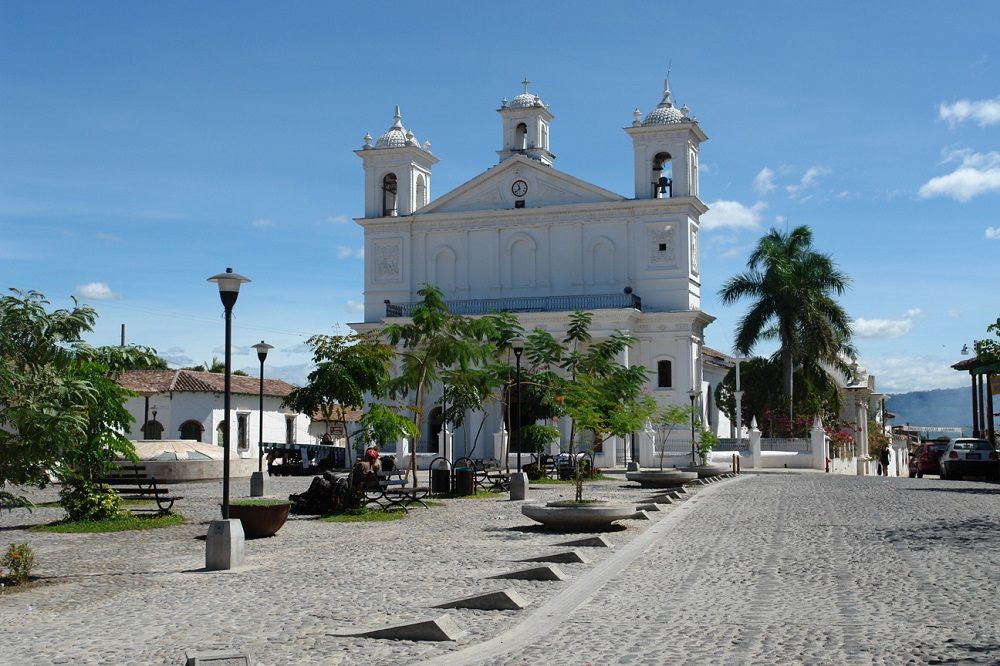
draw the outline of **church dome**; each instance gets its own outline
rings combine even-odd
[[[671,124],[678,124],[684,122],[685,118],[684,114],[669,102],[663,102],[650,112],[642,122],[643,126]]]
[[[509,104],[509,108],[530,108],[538,106],[544,106],[544,104],[538,96],[528,92],[524,92],[516,96]]]
[[[407,130],[401,123],[401,116],[399,107],[395,107],[394,124],[383,134],[376,141],[374,147],[376,149],[400,148],[408,145],[418,145],[412,133]]]

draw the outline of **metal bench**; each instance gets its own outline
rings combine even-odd
[[[145,467],[140,465],[120,466],[117,470],[98,480],[98,482],[109,486],[124,500],[146,500],[155,501],[157,508],[130,507],[132,511],[149,511],[161,514],[169,513],[175,501],[184,498],[178,495],[171,495],[169,489],[157,486],[155,478],[147,475]]]
[[[400,509],[406,512],[411,504],[418,504],[426,508],[430,508],[423,500],[429,495],[431,488],[424,486],[413,487],[407,485],[408,472],[398,468],[390,470],[376,472],[377,483],[368,486],[365,490],[365,506],[377,506],[383,510]]]

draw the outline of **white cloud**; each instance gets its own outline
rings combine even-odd
[[[961,315],[960,311],[956,309],[949,309],[946,313],[946,317],[954,319],[959,318]]]
[[[803,175],[798,184],[786,186],[786,190],[790,196],[794,197],[804,190],[818,186],[819,178],[830,174],[831,170],[827,167],[815,166],[810,166]]]
[[[345,304],[345,308],[348,312],[353,313],[364,313],[364,304],[360,302],[353,300],[348,300]]]
[[[943,103],[939,105],[939,118],[948,122],[951,128],[970,120],[976,121],[980,127],[983,127],[1000,123],[1000,97],[992,99],[982,100],[973,100],[963,99],[950,104]]]
[[[95,233],[95,237],[100,240],[116,242],[121,241],[120,237],[110,233],[99,231]]]
[[[765,166],[758,172],[753,181],[753,189],[760,194],[766,194],[775,189],[774,178],[776,172]]]
[[[348,246],[337,246],[337,259],[343,259],[350,258],[363,259],[364,255],[364,251],[363,247],[355,249]]]
[[[985,231],[985,238],[989,240],[1000,240],[1000,227],[987,227]]]
[[[957,372],[950,367],[955,359],[942,359],[923,356],[880,356],[866,360],[867,369],[876,376],[879,390],[891,393],[901,393],[913,391],[964,387],[968,386],[968,374]],[[891,400],[888,407],[891,411]]]
[[[251,225],[256,228],[269,228],[274,226],[273,220],[266,218],[259,218],[252,221]]]
[[[944,162],[960,161],[959,167],[949,174],[932,178],[919,189],[919,197],[924,198],[943,196],[950,197],[964,203],[979,195],[1000,190],[1000,152],[976,153],[968,150],[950,152],[945,158]]]
[[[75,293],[83,298],[97,300],[113,300],[122,298],[122,296],[114,292],[107,283],[99,282],[94,282],[76,286]]]
[[[346,223],[350,221],[350,217],[343,215],[337,215],[325,218],[327,223],[337,225]]]
[[[763,202],[758,202],[749,208],[737,201],[719,200],[709,204],[709,211],[701,217],[701,228],[707,230],[724,228],[741,229],[760,229],[762,212],[768,205]]]
[[[870,319],[858,318],[851,324],[855,335],[860,338],[896,338],[907,334],[912,328],[913,319],[922,315],[922,310],[918,308],[912,308],[907,310],[903,318],[893,319]]]

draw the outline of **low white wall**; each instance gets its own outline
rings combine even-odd
[[[169,461],[143,460],[138,463],[146,467],[146,474],[155,478],[157,482],[172,483],[189,481],[218,480],[223,479],[223,465],[222,460],[173,460]],[[257,468],[257,459],[248,459],[230,458],[230,478],[248,478]]]

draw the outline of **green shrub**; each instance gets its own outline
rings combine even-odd
[[[122,501],[119,495],[108,485],[88,482],[83,480],[76,479],[65,483],[60,491],[61,504],[67,512],[69,521],[101,521],[118,517],[123,514]]]
[[[30,546],[26,543],[18,545],[12,543],[0,561],[0,565],[8,571],[7,577],[16,585],[22,584],[28,581],[34,564],[34,554]]]

